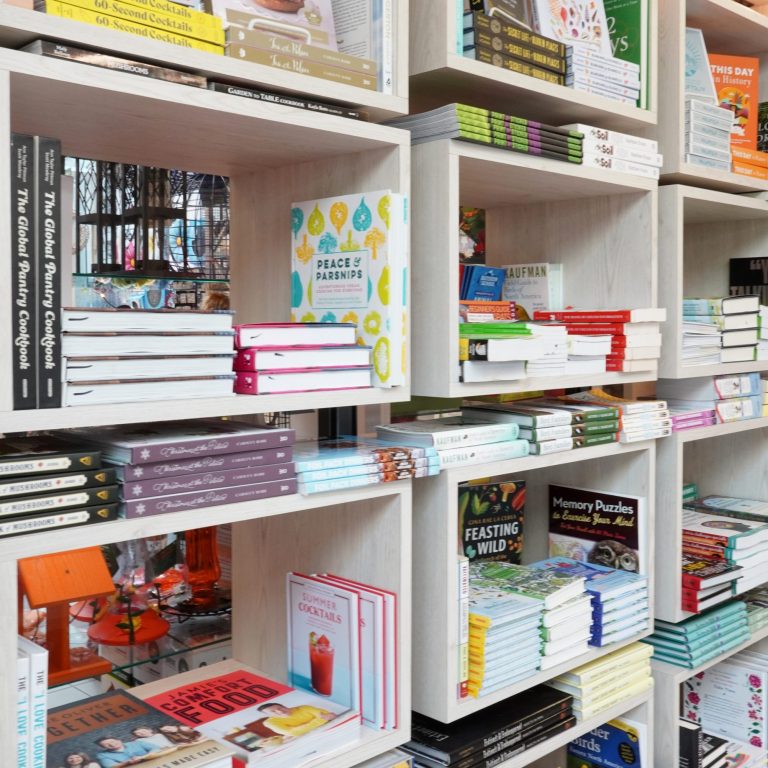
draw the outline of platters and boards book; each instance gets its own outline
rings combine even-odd
[[[406,345],[406,315],[408,234],[406,197],[387,190],[382,190],[294,203],[291,212],[292,243],[291,320],[301,322],[351,322],[357,325],[358,344],[371,346],[374,370],[373,386],[388,387],[404,384],[408,356]]]

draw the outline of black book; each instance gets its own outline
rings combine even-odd
[[[492,746],[546,720],[561,711],[570,711],[573,699],[572,695],[541,685],[452,723],[445,724],[417,713],[413,713],[412,728],[412,741],[408,744],[414,751],[448,765],[475,752]]]
[[[711,768],[724,758],[726,754],[728,744],[728,740],[717,736],[702,732],[701,737],[702,761],[702,768]]]
[[[119,502],[118,485],[109,485],[101,487],[67,490],[57,493],[17,497],[0,501],[0,518],[33,514],[41,512],[50,512],[83,506],[104,505]]]
[[[11,299],[13,406],[14,410],[33,409],[37,407],[37,356],[35,343],[36,333],[36,295],[34,189],[33,176],[34,163],[33,137],[14,133],[11,138]]]
[[[758,294],[762,305],[768,305],[768,257],[742,258],[729,258],[729,292],[731,296],[738,296]]]
[[[39,408],[52,408],[61,406],[62,376],[60,314],[61,300],[60,275],[61,261],[60,254],[61,244],[60,197],[61,149],[59,140],[35,136],[35,202],[37,241],[36,246],[38,331],[37,335],[38,381],[37,404]]]
[[[117,470],[113,468],[107,468],[60,474],[42,475],[34,475],[4,480],[0,483],[0,499],[6,499],[20,496],[29,497],[56,492],[60,494],[70,490],[98,487],[113,485],[117,483]]]
[[[111,521],[118,519],[118,504],[114,503],[103,505],[96,505],[59,511],[38,513],[33,515],[14,516],[0,519],[0,538],[6,538],[48,530],[64,528]]]
[[[679,740],[680,744],[679,753],[679,768],[702,768],[702,736],[701,727],[694,723],[681,719],[679,722]]]
[[[49,475],[101,468],[101,455],[99,450],[86,449],[82,446],[47,436],[25,437],[20,436],[0,439],[0,476],[4,478]]]

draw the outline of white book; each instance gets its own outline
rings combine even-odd
[[[28,768],[31,764],[31,723],[30,660],[19,648],[17,652],[16,669],[16,723],[17,743],[16,748],[17,768]]]
[[[575,79],[594,79],[599,82],[614,83],[632,88],[637,91],[641,90],[642,85],[639,73],[630,70],[609,68],[585,59],[571,59],[570,66],[566,75],[566,84]]]
[[[568,335],[568,348],[569,358],[573,355],[605,355],[610,354],[612,343],[612,335]]]
[[[79,332],[112,331],[118,332],[143,331],[187,331],[208,332],[231,331],[234,312],[229,311],[175,310],[149,310],[122,308],[76,308],[66,307],[61,310],[61,328],[63,332]]]
[[[569,87],[571,87],[582,92],[596,95],[625,104],[634,106],[637,99],[629,96],[625,96],[608,89],[589,85],[581,85],[577,83]]]
[[[522,440],[507,440],[509,441],[466,447],[462,447],[439,450],[440,470],[455,466],[466,466],[518,458],[528,455],[530,448],[528,441]]]
[[[567,46],[566,59],[569,63],[575,63],[582,62],[591,64],[593,66],[602,66],[617,71],[625,71],[632,72],[640,76],[641,69],[640,65],[632,62],[616,58],[611,54],[605,55],[590,49],[579,47]]]
[[[648,372],[650,373],[658,371],[658,363],[656,359],[630,359],[626,358],[618,363],[618,371],[623,372]],[[611,370],[616,371],[617,369],[612,366]]]
[[[240,371],[236,375],[235,392],[239,394],[259,395],[332,390],[340,390],[371,387],[373,370],[370,365],[351,368],[329,368],[286,370]]]
[[[661,154],[648,152],[618,145],[588,141],[583,141],[583,153],[609,156],[633,162],[659,167],[663,166],[663,157]]]
[[[567,361],[565,367],[565,375],[579,375],[598,374],[606,372],[606,360],[604,356],[597,359],[589,360],[572,358]]]
[[[648,347],[629,347],[613,353],[619,355],[625,360],[652,360],[660,358],[661,347],[657,346],[650,346]]]
[[[555,655],[542,656],[539,668],[543,671],[550,669],[577,658],[583,655],[589,651],[589,647],[586,641],[574,644],[566,650],[561,651]]]
[[[206,355],[229,354],[233,348],[233,332],[222,332],[213,334],[201,333],[178,334],[172,333],[131,333],[96,332],[92,333],[62,333],[62,354],[64,358],[98,356],[143,357],[157,355],[173,357],[188,355]]]
[[[239,351],[235,360],[235,370],[249,371],[315,368],[367,366],[371,364],[371,347],[356,345],[339,346],[284,347],[244,349]]]
[[[31,743],[29,768],[46,768],[46,752],[47,736],[46,725],[48,686],[48,651],[30,640],[20,636],[18,640],[19,648],[29,660],[30,669]]]
[[[708,54],[702,30],[694,28],[685,28],[685,46],[684,57],[685,61],[684,76],[684,93],[687,98],[700,99],[713,105],[717,104],[717,94],[708,58]]]
[[[559,126],[563,128],[584,133],[584,143],[593,142],[608,143],[614,146],[620,146],[634,149],[654,154],[658,152],[658,141],[599,127],[578,123]]]
[[[749,345],[747,346],[740,346],[724,348],[720,350],[720,363],[741,362],[748,362],[755,359],[755,345]]]
[[[641,176],[645,178],[658,179],[660,174],[658,167],[651,166],[594,153],[589,153],[585,152],[582,161],[585,166],[634,175]]]
[[[234,352],[224,355],[209,355],[170,357],[161,356],[147,357],[77,357],[65,358],[64,372],[64,380],[68,382],[99,381],[122,379],[183,378],[191,376],[226,375],[231,373]]]
[[[502,292],[502,299],[506,301],[515,301],[519,319],[532,319],[535,311],[545,309],[558,310],[563,308],[563,263],[535,263],[507,265],[502,267],[506,272]]]
[[[547,337],[522,336],[513,338],[490,338],[484,341],[474,341],[474,354],[479,357],[483,356],[489,362],[534,361],[545,356],[549,352],[553,352],[553,343]]]
[[[118,403],[210,397],[225,397],[234,395],[233,387],[234,375],[201,377],[183,379],[151,379],[131,381],[63,382],[62,402],[64,406],[75,406]]]
[[[569,650],[575,644],[582,645],[587,645],[590,637],[590,633],[588,628],[584,629],[575,625],[572,629],[571,633],[563,638],[551,641],[547,640],[542,643],[542,656],[553,656]]]
[[[758,332],[757,328],[745,328],[747,329],[723,331],[721,335],[721,342],[723,348],[758,344]]]
[[[239,325],[235,326],[235,342],[238,349],[274,347],[326,345],[333,346],[356,344],[356,326],[352,323],[261,323]]]
[[[524,361],[512,361],[499,362],[487,361],[462,361],[461,366],[462,382],[471,383],[495,381],[509,381],[524,378],[526,374],[526,366]]]
[[[464,448],[473,446],[506,442],[517,438],[519,430],[516,424],[499,424],[490,419],[464,415],[457,417],[447,417],[426,421],[403,422],[390,425],[381,425],[376,428],[378,440],[412,445],[433,447],[437,450],[458,447]]]

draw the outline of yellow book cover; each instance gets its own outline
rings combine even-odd
[[[110,16],[161,29],[177,34],[201,40],[219,45],[224,43],[224,32],[221,27],[217,28],[195,21],[191,21],[178,16],[120,0],[68,0],[68,4],[76,6],[95,13],[103,13]],[[40,5],[46,5],[45,0],[41,0]]]
[[[217,16],[182,5],[171,0],[122,0],[125,4],[157,12],[182,19],[196,25],[217,30],[223,30],[223,20]]]
[[[623,665],[625,666],[640,659],[649,659],[653,653],[653,647],[649,644],[637,642],[623,648],[598,659],[581,666],[555,678],[565,683],[585,685],[588,681],[606,675]]]
[[[574,702],[573,709],[579,720],[585,720],[590,718],[611,707],[616,704],[638,695],[652,688],[654,684],[653,678],[649,675],[648,677],[641,681],[630,686],[626,686],[611,695],[590,703],[588,707],[582,709],[579,702]]]
[[[223,54],[223,46],[132,21],[61,2],[57,0],[46,0],[38,8],[49,14],[97,26],[140,36],[149,39],[178,45],[189,48],[217,54]]]

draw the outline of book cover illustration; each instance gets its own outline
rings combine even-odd
[[[523,526],[526,489],[524,480],[494,484],[463,484],[459,486],[459,528],[462,552],[472,561],[492,561],[496,560],[514,563],[520,563],[523,547]]]
[[[612,56],[610,39],[605,12],[602,0],[533,0],[533,7],[537,30],[541,34],[577,48],[585,48],[593,50],[608,57]]]
[[[648,85],[648,61],[649,55],[648,32],[648,4],[643,0],[603,0],[611,44],[612,55],[617,59],[629,62],[639,67],[641,92],[638,106],[646,108]]]
[[[639,725],[620,719],[614,719],[569,743],[567,768],[641,768],[643,764],[641,747],[642,733]]]
[[[287,580],[288,619],[288,666],[289,682],[294,687],[313,692],[349,709],[360,710],[360,655],[359,594],[339,586],[328,585],[297,573],[288,573]]]
[[[641,528],[642,498],[613,494],[601,491],[549,485],[549,548],[551,556],[562,556],[589,563],[632,572],[643,572],[642,565]]]
[[[686,28],[685,45],[685,81],[684,92],[685,96],[695,98],[713,104],[717,103],[716,92],[703,35],[701,29]]]
[[[460,207],[459,238],[460,263],[465,264],[485,264],[485,210],[481,208],[474,208]]]
[[[760,305],[768,305],[768,257],[759,257],[753,258],[746,257],[729,259],[729,294],[733,296],[752,295],[756,294],[760,296]]]
[[[544,570],[537,570],[531,567],[499,562],[475,562],[470,564],[471,586],[473,594],[477,588],[496,590],[500,596],[512,594],[516,594],[542,600],[551,595],[556,595],[564,588],[571,587],[577,582],[582,582],[581,576],[567,576]]]
[[[518,319],[523,320],[533,319],[535,312],[541,310],[563,310],[563,265],[559,263],[531,263],[505,266],[506,274],[501,295],[504,300],[515,301]]]
[[[733,112],[733,122],[731,130],[731,144],[753,150],[757,150],[757,133],[759,97],[758,90],[759,58],[726,55],[708,54],[719,106]]]
[[[224,758],[233,754],[233,749],[215,743],[193,725],[180,726],[177,720],[125,691],[113,691],[95,697],[54,708],[48,712],[47,729],[47,754],[46,765],[53,767],[75,765],[98,766],[102,768],[113,768],[151,761],[152,766],[173,764],[195,766],[206,764],[215,757]],[[72,755],[88,755],[86,763],[75,763],[70,760]]]
[[[167,714],[187,728],[196,730],[205,736],[232,745],[238,757],[249,765],[275,764],[288,765],[280,760],[296,759],[296,764],[301,764],[299,758],[317,751],[318,742],[329,748],[332,742],[331,733],[351,722],[356,729],[360,717],[332,701],[255,674],[245,668],[198,682],[180,686],[148,698],[147,703]]]
[[[292,249],[291,322],[354,323],[357,327],[358,344],[371,347],[374,370],[374,386],[387,387],[403,385],[407,365],[406,333],[407,256],[408,244],[406,199],[401,195],[385,190],[293,203],[291,211]]]

